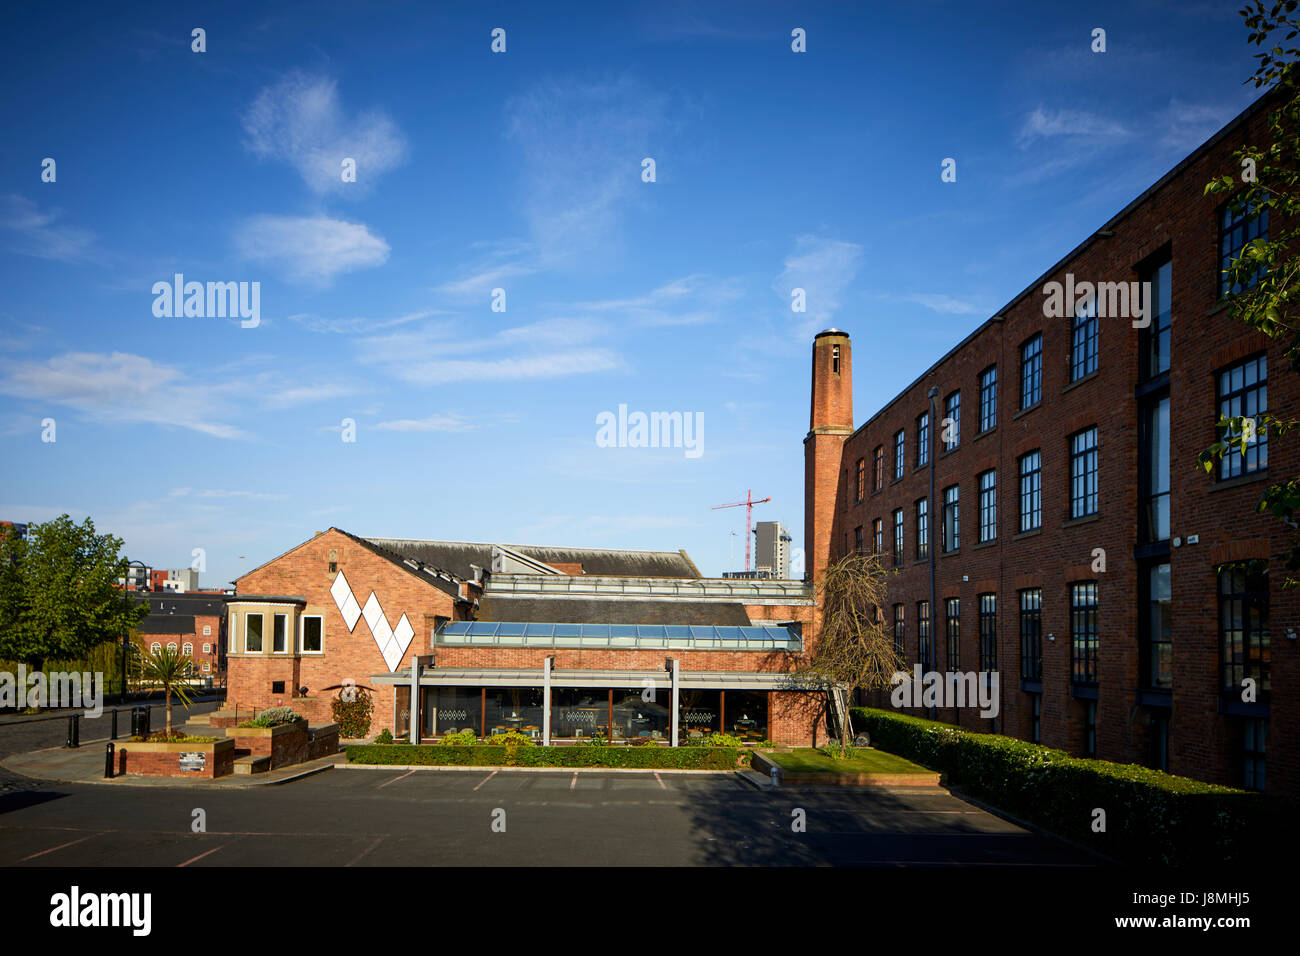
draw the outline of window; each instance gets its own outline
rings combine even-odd
[[[956,598],[947,598],[945,602],[946,645],[947,671],[960,671],[960,600]]]
[[[1243,720],[1242,757],[1242,784],[1244,788],[1263,792],[1266,788],[1265,757],[1265,745],[1267,734],[1268,722],[1265,718]]]
[[[1144,281],[1150,283],[1151,294],[1147,307],[1150,325],[1141,332],[1141,359],[1140,378],[1147,379],[1170,371],[1171,307],[1171,263],[1167,261],[1144,276]]]
[[[878,518],[873,520],[873,550],[875,554],[879,555],[883,553],[883,524],[882,519]]]
[[[904,530],[903,511],[900,509],[893,511],[894,528],[893,563],[896,568],[903,564],[904,544]]]
[[[204,625],[203,630],[203,636],[211,636],[211,625]]]
[[[874,452],[873,465],[873,490],[878,491],[882,489],[884,480],[884,451],[883,446],[877,446]]]
[[[1019,608],[1021,651],[1021,679],[1028,681],[1040,681],[1042,673],[1041,588],[1034,588],[1019,591]]]
[[[902,659],[905,652],[905,631],[904,604],[894,604],[893,611],[893,632],[895,653]]]
[[[1035,743],[1039,743],[1041,739],[1041,694],[1035,693],[1031,695],[1031,742]]]
[[[1140,605],[1143,609],[1139,622],[1142,642],[1142,686],[1149,688],[1170,688],[1172,684],[1172,593],[1169,561],[1148,566],[1140,583]]]
[[[1166,395],[1143,408],[1139,452],[1139,492],[1142,497],[1139,532],[1144,542],[1166,541],[1169,537],[1170,511],[1170,398]]]
[[[209,642],[204,642],[202,649],[204,654],[209,654],[212,650],[212,646]]]
[[[865,499],[865,459],[858,458],[856,468],[856,500],[860,502]]]
[[[281,694],[285,693],[285,681],[281,680],[271,682],[271,694]]]
[[[1041,528],[1041,456],[1039,451],[1033,451],[1019,458],[1019,529],[1021,533]]]
[[[1094,299],[1077,306],[1072,323],[1070,372],[1070,382],[1077,381],[1096,371],[1098,366],[1098,320],[1096,303]]]
[[[928,499],[923,498],[915,502],[916,534],[916,557],[919,561],[929,557],[928,529]]]
[[[1267,357],[1262,355],[1237,364],[1220,373],[1218,384],[1219,411],[1221,416],[1229,418],[1239,417],[1254,418],[1258,426],[1258,416],[1267,411]],[[1225,479],[1255,472],[1267,468],[1267,432],[1263,427],[1256,427],[1255,434],[1248,442],[1244,454],[1236,449],[1224,454],[1219,463],[1219,479]],[[1220,427],[1221,441],[1229,442],[1239,437],[1239,432]]]
[[[943,532],[942,550],[946,553],[958,550],[960,545],[959,536],[959,486],[954,485],[944,489],[943,517],[942,534]]]
[[[302,626],[303,630],[301,646],[304,653],[320,653],[323,649],[323,618],[319,616],[307,616],[302,618]]]
[[[176,652],[177,648],[177,643],[173,641],[174,642],[168,642],[167,647],[168,652]]]
[[[228,652],[235,653],[238,649],[238,642],[237,613],[232,611],[230,618],[230,628],[228,634]]]
[[[855,553],[860,554],[864,553],[864,534],[862,525],[855,528]]]
[[[979,474],[978,478],[979,498],[979,541],[983,543],[995,540],[997,536],[997,499],[996,470],[989,470]]]
[[[1149,765],[1154,769],[1168,772],[1168,748],[1170,719],[1168,714],[1155,713],[1151,717],[1150,750]]]
[[[186,656],[193,656],[193,644],[189,642],[185,642],[182,648],[182,653]]]
[[[950,451],[958,447],[960,440],[960,391],[955,391],[945,398],[945,417],[941,434],[945,442],[945,451]]]
[[[1270,648],[1268,622],[1269,602],[1267,561],[1257,560],[1219,566],[1218,570],[1219,610],[1219,638],[1221,654],[1222,689],[1224,694],[1239,700],[1244,680],[1248,678],[1255,680],[1259,699],[1263,703],[1270,688]]]
[[[925,412],[917,418],[917,458],[916,463],[918,467],[928,463],[930,439],[929,434],[929,413]]]
[[[1098,455],[1097,428],[1093,426],[1072,436],[1070,440],[1071,468],[1071,496],[1070,515],[1071,519],[1096,514],[1098,510]]]
[[[992,366],[980,373],[980,397],[979,430],[983,432],[990,430],[996,426],[997,405],[997,366]]]
[[[832,372],[839,375],[840,369],[840,345],[832,345]]]
[[[1099,644],[1098,621],[1098,601],[1097,584],[1093,582],[1071,584],[1070,589],[1071,673],[1072,682],[1078,684],[1096,684],[1098,677],[1098,654]]]
[[[1035,405],[1041,400],[1042,390],[1042,338],[1040,333],[1029,340],[1021,346],[1020,376],[1020,409],[1025,410]]]
[[[905,431],[900,429],[894,436],[894,479],[900,479],[904,476],[905,462]]]
[[[1086,757],[1092,758],[1096,756],[1096,701],[1088,700],[1085,705],[1085,727],[1084,753]]]
[[[273,618],[273,653],[285,653],[287,650],[287,615],[283,614],[275,614]]]
[[[991,672],[997,670],[997,610],[995,593],[986,593],[978,595],[979,666],[981,672]]]
[[[1239,258],[1244,247],[1255,239],[1268,240],[1268,207],[1262,204],[1249,208],[1242,198],[1225,204],[1220,214],[1219,246],[1220,264],[1219,297],[1223,299],[1254,286],[1263,273],[1263,267],[1244,285],[1232,283],[1226,271],[1234,259]]]
[[[930,619],[930,606],[928,601],[919,601],[917,606],[919,662],[924,672],[928,672],[932,669]]]
[[[159,642],[153,642],[151,645],[151,654],[156,655],[161,652],[162,646]]]
[[[206,661],[202,663],[202,672],[210,672],[211,668],[210,662]]]
[[[263,631],[263,614],[245,614],[245,651],[249,653],[261,653],[263,649],[262,645]]]

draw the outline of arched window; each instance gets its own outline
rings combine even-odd
[[[186,642],[183,646],[183,653],[188,656],[193,655],[193,643]]]
[[[161,644],[157,642],[153,642],[151,646],[151,654],[158,654],[161,650]]]
[[[206,653],[211,653],[211,644],[206,642],[203,645],[203,653],[208,654]]]
[[[168,651],[172,652],[176,651],[177,647],[177,643],[173,641],[174,642],[168,642],[167,649],[168,647]]]

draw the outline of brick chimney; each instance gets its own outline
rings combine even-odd
[[[813,342],[810,430],[805,440],[805,573],[816,585],[829,562],[839,495],[841,491],[843,443],[853,432],[851,342],[847,332],[832,328],[817,334]]]

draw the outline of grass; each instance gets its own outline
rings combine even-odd
[[[791,773],[829,772],[834,773],[931,773],[927,769],[900,756],[872,749],[858,749],[854,758],[834,759],[819,750],[809,748],[798,748],[790,752],[772,752],[764,755],[787,771]]]

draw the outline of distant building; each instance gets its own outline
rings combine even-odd
[[[761,521],[756,523],[754,533],[756,538],[755,571],[771,571],[771,577],[783,580],[790,579],[790,545],[792,538],[782,523],[778,521]]]
[[[178,593],[194,592],[199,590],[199,572],[191,568],[179,569],[168,570],[164,579],[161,583],[161,590]]]
[[[10,533],[15,534],[17,538],[25,540],[28,532],[28,525],[25,523],[6,521],[0,521],[0,533],[8,534]]]
[[[138,625],[136,632],[146,649],[155,650],[172,645],[192,660],[196,676],[214,677],[225,672],[226,622],[225,595],[206,593],[177,593],[155,592],[139,600],[148,601],[150,612]]]

